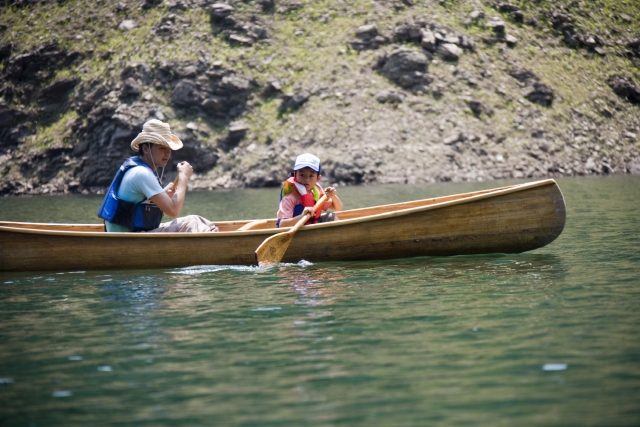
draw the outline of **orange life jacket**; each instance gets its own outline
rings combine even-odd
[[[280,200],[289,193],[297,192],[301,198],[301,203],[295,206],[293,215],[294,217],[300,215],[303,211],[305,207],[313,207],[324,193],[323,189],[317,184],[309,191],[301,184],[296,181],[294,177],[289,177],[283,184],[280,196]],[[322,208],[319,208],[314,215],[306,222],[309,224],[317,223],[322,213]]]

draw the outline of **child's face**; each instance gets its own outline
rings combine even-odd
[[[295,177],[296,181],[304,185],[307,190],[309,190],[314,187],[319,180],[319,176],[317,172],[310,168],[305,168],[295,171]]]

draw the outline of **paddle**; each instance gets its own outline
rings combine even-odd
[[[290,243],[293,236],[301,226],[305,224],[312,214],[306,213],[289,231],[276,234],[268,238],[259,246],[255,252],[259,267],[265,267],[279,263],[283,257]],[[325,193],[312,208],[314,213],[323,205],[327,198]]]
[[[177,175],[173,183],[172,184],[172,189],[175,191],[176,190],[179,179],[179,175]]]

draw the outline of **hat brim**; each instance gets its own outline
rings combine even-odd
[[[311,164],[302,163],[295,166],[294,167],[294,171],[296,171],[305,168],[309,168],[313,170],[318,173],[320,173],[320,172],[319,168],[316,168],[316,166]]]
[[[160,135],[156,133],[146,132],[141,132],[131,143],[131,148],[135,151],[139,151],[139,145],[145,143],[149,143],[167,146],[168,147],[173,150],[178,150],[184,146],[182,142],[176,135],[172,134],[170,142]]]

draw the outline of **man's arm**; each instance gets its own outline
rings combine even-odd
[[[177,165],[179,179],[175,191],[170,197],[171,190],[162,192],[151,197],[151,201],[157,205],[165,214],[176,219],[179,216],[185,199],[188,181],[193,172],[191,165],[185,161]]]

